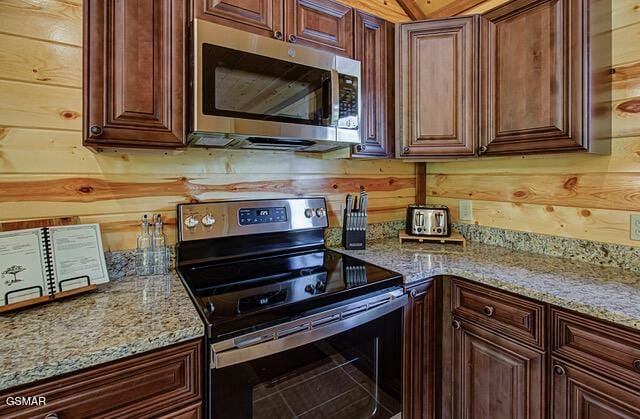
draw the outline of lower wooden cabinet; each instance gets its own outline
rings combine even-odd
[[[40,417],[61,418],[109,418],[152,417],[185,419],[202,417],[202,340],[199,339],[135,356],[103,366],[93,368],[69,375],[6,391],[0,394],[0,418],[29,418]],[[36,395],[46,397],[46,406],[12,406],[6,404],[7,397],[27,397]]]
[[[512,419],[541,419],[545,417],[545,354],[526,345],[501,337],[494,333],[464,320],[456,318],[453,322],[454,333],[453,356],[453,410],[455,418]]]
[[[634,389],[620,384],[604,376],[596,374],[554,359],[552,386],[552,419],[625,419],[640,418],[640,389]]]
[[[404,418],[434,418],[435,406],[435,384],[436,374],[435,351],[436,336],[434,319],[435,297],[433,282],[428,282],[419,285],[409,290],[409,303],[405,320],[405,387]]]

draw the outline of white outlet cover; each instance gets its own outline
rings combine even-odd
[[[630,232],[631,240],[635,240],[640,241],[640,214],[632,214],[631,217],[630,228]]]
[[[459,203],[459,219],[463,221],[473,221],[472,201],[468,200],[460,200]]]

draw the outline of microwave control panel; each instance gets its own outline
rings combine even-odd
[[[347,129],[352,129],[357,130],[359,127],[359,94],[358,77],[341,74],[339,76],[339,89],[340,95],[338,128]]]

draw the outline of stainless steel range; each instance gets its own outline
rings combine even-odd
[[[205,203],[182,205],[178,208],[179,229],[178,270],[205,324],[209,353],[207,364],[207,393],[208,415],[213,418],[362,417],[392,418],[402,411],[402,321],[407,299],[403,292],[399,274],[324,248],[324,236],[328,215],[326,204],[323,198],[290,199]]]

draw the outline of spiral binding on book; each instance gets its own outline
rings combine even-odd
[[[52,295],[55,293],[56,286],[55,285],[55,273],[53,263],[53,259],[51,243],[51,234],[48,227],[43,227],[42,229],[44,258],[46,275],[48,283],[49,290],[49,294]]]

